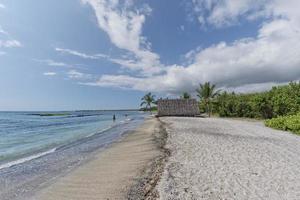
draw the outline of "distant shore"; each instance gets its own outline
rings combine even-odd
[[[154,117],[145,121],[141,126],[131,133],[127,134],[124,138],[107,149],[97,154],[87,163],[79,167],[73,171],[58,179],[52,184],[39,191],[30,199],[43,200],[54,200],[99,199],[143,199],[147,197],[149,199],[154,199],[157,195],[154,188],[162,170],[166,153],[163,148],[166,137],[166,132],[164,132],[160,121]]]

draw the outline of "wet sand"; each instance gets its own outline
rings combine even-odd
[[[148,120],[134,132],[127,135],[120,141],[114,144],[109,148],[95,155],[88,163],[84,164],[66,175],[58,179],[52,184],[38,192],[29,199],[42,200],[79,200],[86,199],[90,200],[115,199],[137,199],[146,198],[151,199],[154,193],[153,189],[159,176],[155,175],[157,172],[158,166],[164,158],[164,153],[162,149],[164,138],[159,120],[154,118]]]

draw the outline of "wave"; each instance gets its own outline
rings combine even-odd
[[[115,124],[113,124],[101,130],[91,134],[87,135],[86,138],[92,137],[93,136],[107,131],[113,128],[121,125],[126,124],[133,120],[134,119],[128,118],[124,120],[122,120],[120,121]]]
[[[16,165],[29,161],[34,159],[39,158],[48,154],[52,153],[56,151],[56,148],[52,148],[54,149],[51,149],[47,151],[39,153],[23,158],[13,161],[0,165],[0,170],[4,169],[5,168],[9,168]]]
[[[86,138],[92,137],[93,136],[104,132],[109,130],[115,126],[112,125],[110,126],[108,126],[108,127],[94,133],[92,133],[86,136]]]
[[[39,158],[48,154],[50,154],[56,151],[58,151],[69,147],[80,142],[82,142],[89,139],[90,138],[99,134],[101,134],[108,131],[113,128],[127,124],[134,120],[135,119],[129,118],[127,118],[125,119],[110,125],[104,128],[103,129],[87,135],[85,137],[81,138],[77,138],[77,139],[73,141],[69,141],[69,143],[68,143],[46,151],[38,153],[25,157],[15,160],[11,161],[7,163],[0,163],[0,170],[7,168],[9,168],[13,166],[18,165],[31,160]]]
[[[83,114],[73,115],[62,117],[65,118],[75,118],[86,117],[97,116],[101,116],[105,114],[100,113],[102,114]]]

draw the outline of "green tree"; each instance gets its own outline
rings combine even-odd
[[[300,112],[300,83],[294,82],[289,83],[291,84],[273,87],[270,91],[261,92],[257,93],[243,94],[237,94],[224,92],[217,96],[216,101],[215,111],[217,111],[221,117],[246,117],[253,118],[268,119],[281,116],[294,115]]]
[[[182,99],[190,99],[191,97],[191,95],[187,92],[183,92],[181,96]]]
[[[282,86],[273,87],[269,93],[270,97],[270,101],[272,105],[274,114],[274,116],[280,116],[297,114],[300,110],[300,81],[299,83],[295,82],[291,82],[290,84]]]
[[[206,112],[209,116],[210,118],[211,114],[211,103],[214,98],[220,93],[220,90],[216,90],[216,86],[214,84],[210,84],[210,82],[207,82],[203,84],[200,84],[198,89],[196,89],[197,95],[199,97],[200,101],[202,101],[205,107]]]
[[[151,108],[152,110],[152,104],[155,104],[156,100],[155,102],[155,95],[154,95],[150,92],[148,93],[141,99],[142,101],[140,105],[141,107],[145,105],[145,110],[149,110],[150,112],[151,113],[152,113]]]

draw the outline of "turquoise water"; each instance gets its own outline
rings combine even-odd
[[[72,112],[51,112],[51,115],[45,114],[47,112],[0,112],[0,165],[18,160],[34,158],[55,151],[55,149],[61,146],[84,138],[93,136],[95,134],[100,134],[115,126],[124,124],[136,119],[143,118],[143,113],[132,111],[74,111]],[[111,120],[114,114],[116,115],[116,121]]]

